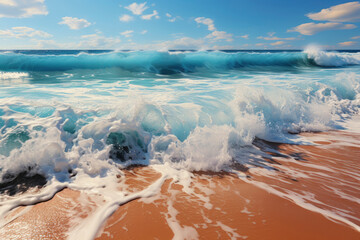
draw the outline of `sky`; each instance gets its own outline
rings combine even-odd
[[[213,50],[228,49],[303,49],[310,45],[315,45],[323,49],[360,49],[360,1],[314,0],[161,0],[136,1],[130,0],[0,0],[0,49],[104,49],[159,50],[178,49]]]

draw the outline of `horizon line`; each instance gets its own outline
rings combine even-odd
[[[306,49],[208,49],[204,50],[192,49],[170,49],[166,50],[152,49],[154,50],[148,49],[97,49],[0,49],[0,51],[194,51],[192,52],[201,51],[303,51]],[[326,51],[360,51],[360,49],[321,49],[319,50]]]

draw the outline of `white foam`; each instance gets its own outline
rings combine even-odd
[[[100,194],[107,200],[105,204],[97,209],[92,215],[82,221],[79,225],[72,229],[69,235],[69,239],[94,239],[101,229],[106,220],[117,210],[119,206],[124,204],[130,201],[140,198],[146,198],[151,197],[155,195],[160,191],[161,187],[164,182],[168,177],[167,175],[163,175],[159,179],[142,191],[136,192],[132,194],[126,195],[122,192],[118,191],[117,188],[116,181],[113,179],[104,179],[100,180],[105,184],[106,187],[93,189]]]
[[[318,65],[328,67],[337,67],[349,65],[359,65],[360,63],[360,53],[347,53],[329,52],[321,51],[319,48],[315,47],[309,47],[304,51],[308,56],[309,58],[314,60]]]
[[[247,239],[247,236],[242,236],[235,232],[236,229],[234,229],[226,225],[219,221],[217,221],[217,226],[218,226],[229,235],[227,236],[232,240],[241,239],[239,238],[243,239]]]
[[[20,79],[24,78],[29,77],[29,74],[25,72],[4,72],[0,71],[0,80],[5,80],[16,79]]]

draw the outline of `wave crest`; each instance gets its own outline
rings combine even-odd
[[[4,53],[0,54],[0,69],[6,71],[67,71],[77,69],[94,69],[117,68],[131,72],[146,72],[169,75],[170,74],[207,71],[214,72],[224,72],[233,69],[243,70],[256,69],[261,69],[268,70],[281,68],[287,70],[308,67],[337,67],[349,65],[355,65],[360,63],[360,53],[348,53],[326,52],[312,49],[308,49],[303,52],[195,52],[186,52],[174,54],[170,52],[145,51],[125,52],[113,52],[97,54],[93,54],[83,53],[75,55],[44,55],[9,53]]]
[[[359,65],[360,63],[360,53],[356,53],[344,52],[341,53],[337,52],[330,52],[322,51],[319,49],[315,47],[309,47],[303,52],[307,54],[308,58],[314,60],[315,63],[320,66],[327,67],[339,67],[353,65]]]

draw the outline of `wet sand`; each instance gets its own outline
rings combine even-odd
[[[137,199],[120,206],[107,221],[98,235],[98,239],[170,239],[175,236],[181,239],[303,239],[360,239],[360,232],[345,222],[326,216],[328,212],[338,211],[339,215],[359,227],[360,205],[360,184],[359,180],[360,170],[360,134],[339,131],[326,133],[305,134],[306,137],[315,141],[318,146],[289,145],[283,144],[270,146],[280,152],[272,153],[273,157],[266,160],[275,170],[271,171],[257,167],[243,168],[243,178],[231,173],[194,173],[191,189],[186,189],[170,179],[166,180],[161,189],[161,193],[149,198]],[[8,223],[0,228],[0,239],[67,239],[67,233],[92,214],[104,201],[100,195],[65,189],[55,195],[51,200],[28,207],[20,207],[13,210],[7,217]],[[119,178],[119,189],[130,193],[140,191],[156,181],[162,175],[150,167],[136,167],[125,171],[125,176]],[[306,196],[301,200],[307,204],[302,206],[295,196]],[[324,213],[305,208],[310,204]]]

